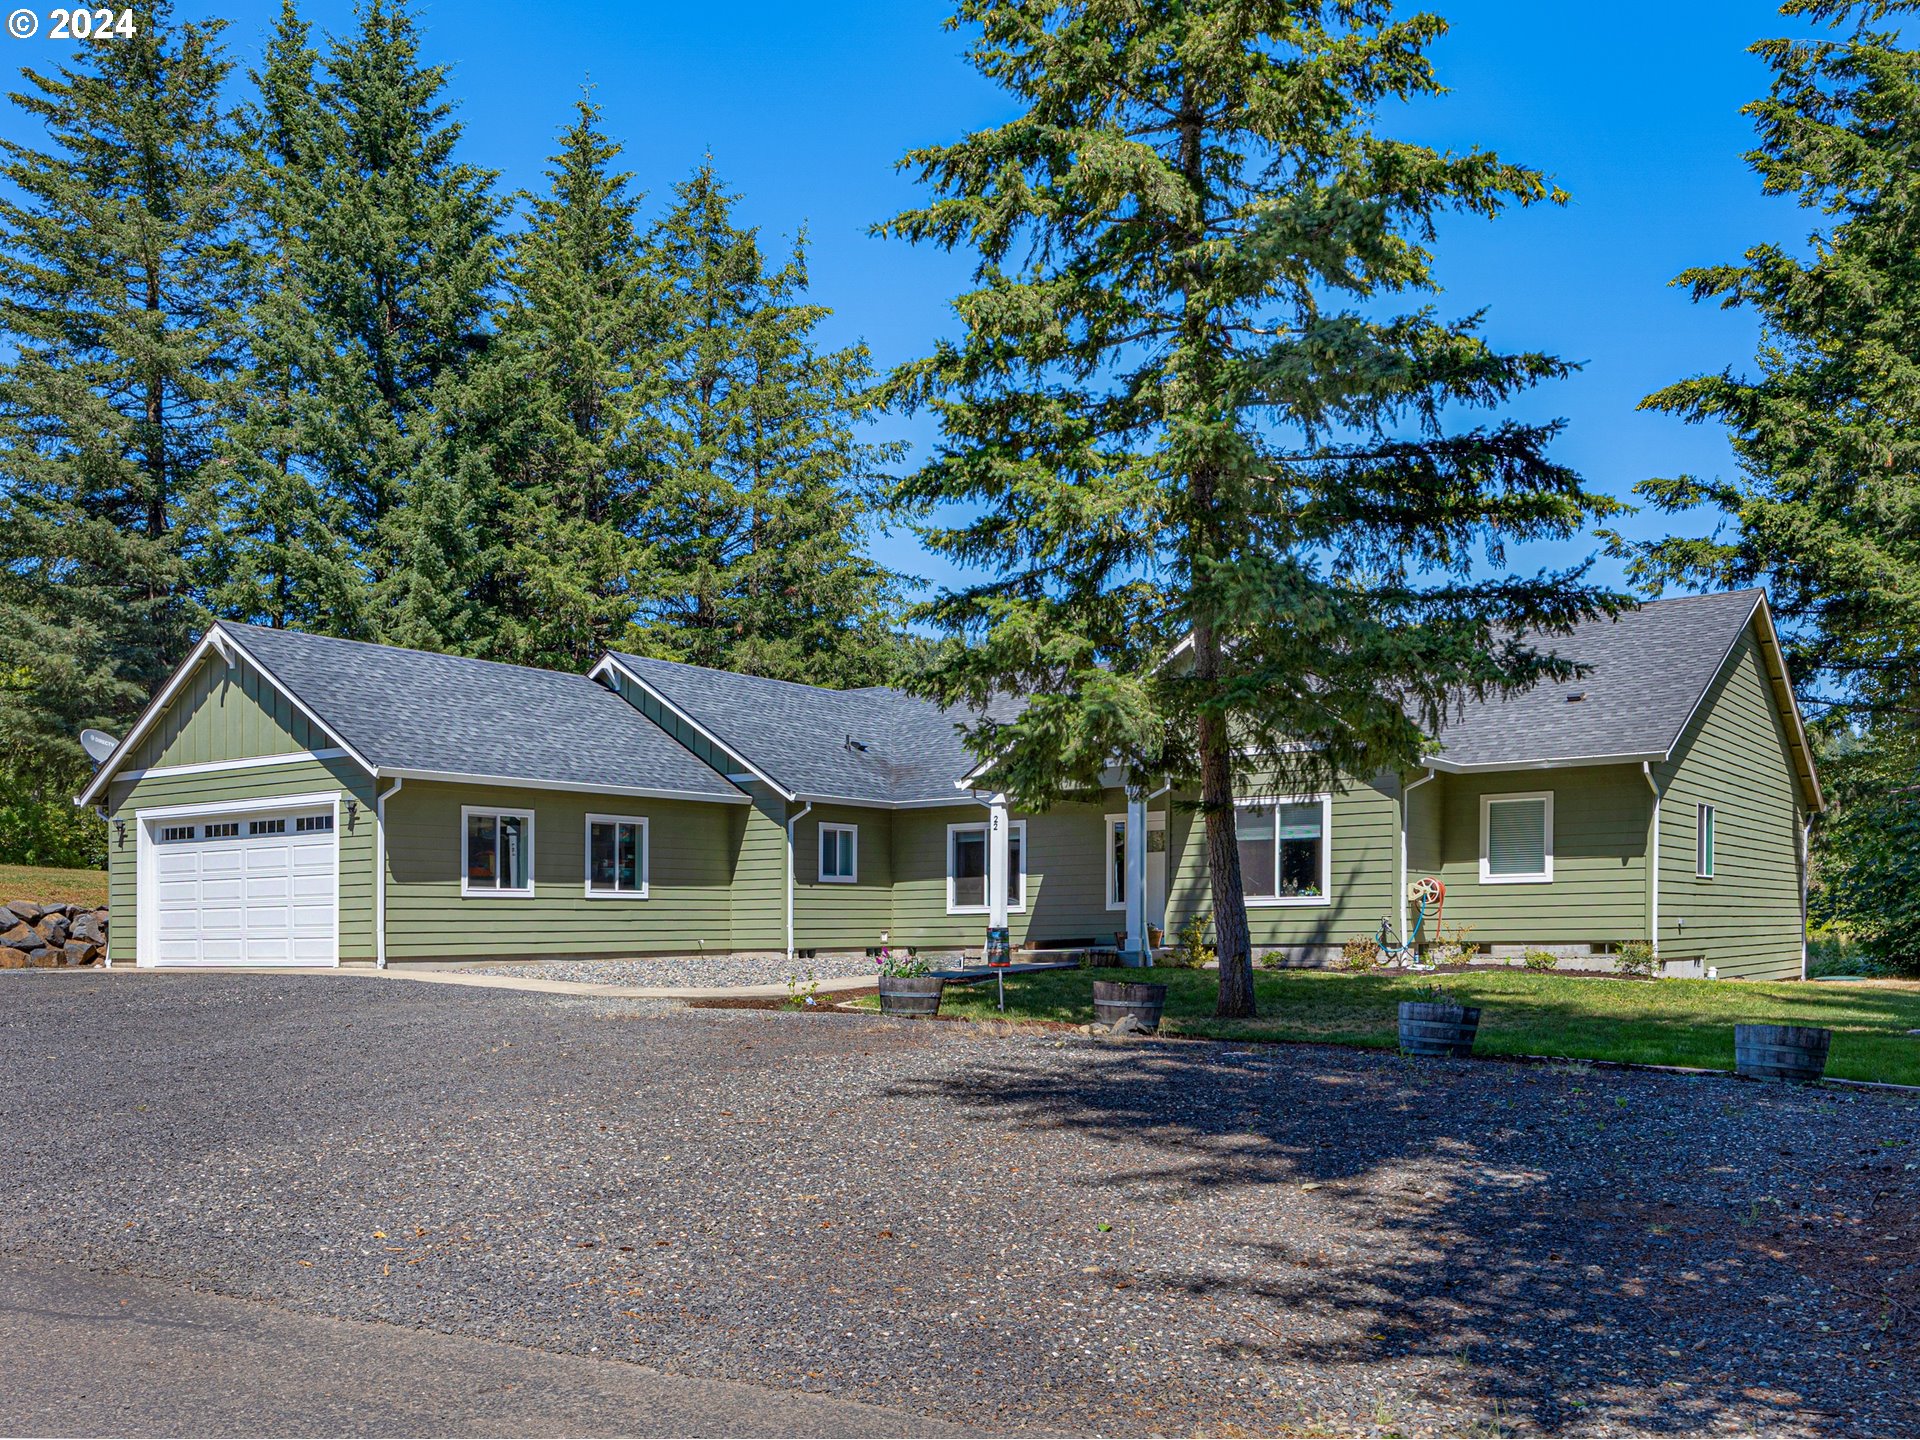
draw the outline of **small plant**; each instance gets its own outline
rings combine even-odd
[[[815,971],[810,968],[802,976],[790,975],[786,977],[787,998],[783,1007],[796,1010],[816,1006],[816,998],[821,983]]]
[[[875,958],[878,975],[890,978],[909,978],[924,977],[932,971],[929,963],[908,949],[887,947],[881,950]]]
[[[1523,953],[1522,964],[1526,970],[1537,973],[1554,971],[1558,966],[1558,957],[1550,951],[1539,948],[1530,948]]]
[[[1436,939],[1425,948],[1426,962],[1435,967],[1464,966],[1473,962],[1478,956],[1478,946],[1468,939],[1472,926],[1458,926],[1450,934],[1444,930],[1440,931]]]
[[[1383,953],[1380,943],[1372,936],[1350,938],[1343,945],[1337,968],[1351,972],[1367,972],[1377,968],[1383,963]]]
[[[1178,929],[1176,942],[1165,961],[1176,968],[1202,968],[1215,960],[1215,949],[1206,939],[1210,923],[1207,914],[1196,912]]]
[[[1652,978],[1656,969],[1656,961],[1652,946],[1646,941],[1630,940],[1620,943],[1615,950],[1615,970],[1620,975],[1632,978]]]
[[[1459,1003],[1452,991],[1442,984],[1428,982],[1415,987],[1408,993],[1407,999],[1416,1003],[1455,1005]]]
[[[1288,959],[1286,951],[1282,949],[1275,949],[1263,953],[1254,961],[1257,967],[1264,970],[1277,970],[1288,968]]]

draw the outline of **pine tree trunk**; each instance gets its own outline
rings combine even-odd
[[[1249,935],[1236,835],[1231,740],[1223,718],[1205,713],[1198,722],[1197,737],[1201,776],[1200,804],[1205,828],[1219,978],[1216,1017],[1245,1019],[1256,1014]],[[1203,623],[1195,628],[1195,663],[1197,677],[1209,681],[1218,674],[1220,646],[1211,626]]]

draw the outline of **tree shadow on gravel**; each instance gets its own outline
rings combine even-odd
[[[1836,1308],[1837,1295],[1765,1238],[1785,1206],[1814,1202],[1847,1139],[1809,1093],[1558,1068],[1440,1062],[1295,1046],[1251,1049],[1086,1042],[1071,1067],[984,1048],[966,1073],[896,1084],[894,1091],[997,1127],[1058,1128],[1112,1158],[1078,1179],[1151,1237],[1157,1205],[1210,1202],[1222,1219],[1214,1245],[1154,1247],[1127,1284],[1174,1306],[1203,1297],[1235,1320],[1225,1345],[1240,1362],[1275,1379],[1409,1365],[1434,1405],[1476,1405],[1490,1428],[1520,1432],[1687,1434],[1727,1428],[1854,1434],[1920,1434],[1920,1409],[1899,1379],[1911,1359],[1881,1314]]]

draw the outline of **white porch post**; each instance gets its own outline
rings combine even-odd
[[[1129,784],[1126,788],[1126,813],[1124,842],[1126,953],[1122,958],[1126,964],[1143,966],[1152,963],[1146,927],[1145,886],[1147,839],[1147,818],[1144,786]]]
[[[989,927],[999,929],[1008,926],[1008,896],[1010,865],[1010,830],[1006,795],[994,794],[989,803],[990,814],[989,839],[988,890]]]

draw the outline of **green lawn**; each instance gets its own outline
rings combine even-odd
[[[9,899],[31,900],[38,903],[57,902],[90,904],[97,907],[106,905],[108,898],[107,873],[102,870],[0,864],[0,904]]]
[[[1827,1074],[1841,1078],[1920,1084],[1920,1037],[1905,1032],[1920,1028],[1920,983],[1893,981],[1772,984],[1694,980],[1635,981],[1533,974],[1519,971],[1449,973],[1438,980],[1463,1002],[1483,1006],[1477,1049],[1482,1053],[1544,1055],[1733,1069],[1735,1023],[1753,1022],[1817,1025],[1834,1031]],[[1259,972],[1256,979],[1259,1019],[1243,1023],[1212,1019],[1218,977],[1211,971],[1159,969],[1052,972],[1008,979],[1006,1018],[1085,1023],[1092,1018],[1091,983],[1094,979],[1150,979],[1170,986],[1163,1033],[1226,1039],[1321,1042],[1394,1049],[1398,1002],[1435,977],[1398,974],[1357,975],[1323,971]],[[998,1018],[993,985],[947,986],[941,1012],[976,1019]]]

